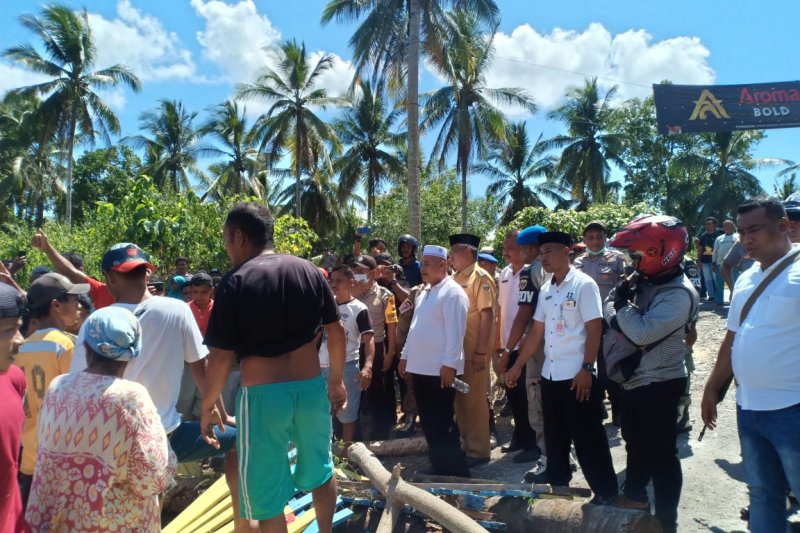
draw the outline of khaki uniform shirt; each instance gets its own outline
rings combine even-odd
[[[386,336],[386,324],[390,324],[398,322],[394,296],[389,290],[375,283],[372,289],[357,298],[366,305],[368,309],[374,332],[374,343],[382,343]]]
[[[411,288],[405,301],[399,306],[397,316],[398,320],[397,324],[397,349],[400,354],[407,338],[409,332],[412,319],[414,315],[416,298],[419,293],[425,287],[424,283]]]
[[[481,310],[491,309],[496,317],[497,297],[497,291],[494,279],[483,269],[474,262],[471,266],[454,274],[454,279],[465,291],[469,300],[469,305],[467,317],[467,325],[464,343],[464,355],[466,361],[470,361],[476,351],[484,351],[484,347],[477,347]],[[489,339],[489,350],[494,344],[496,322],[493,319]]]
[[[606,250],[602,255],[592,255],[585,253],[575,259],[573,265],[576,270],[581,271],[591,277],[597,284],[599,288],[601,299],[604,301],[613,287],[617,284],[620,278],[624,273],[625,264],[624,257],[618,251]]]

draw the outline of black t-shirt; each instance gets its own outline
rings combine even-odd
[[[712,263],[714,242],[718,236],[724,233],[722,230],[717,230],[712,234],[704,233],[699,239],[701,250],[700,263]]]
[[[520,273],[518,300],[518,305],[532,306],[535,311],[538,300],[539,291],[536,287],[532,277],[531,266],[529,265],[524,267]]]
[[[323,325],[335,322],[338,318],[338,309],[330,287],[316,267],[304,259],[282,254],[270,254],[256,257],[244,263],[224,276],[215,290],[215,299],[205,339],[205,345],[236,352],[237,361],[246,356],[276,357],[296,349],[313,340]]]

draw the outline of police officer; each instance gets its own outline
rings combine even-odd
[[[600,290],[601,300],[605,300],[611,290],[617,283],[624,272],[625,266],[624,256],[620,252],[606,248],[607,235],[605,225],[599,221],[592,221],[584,227],[583,240],[586,246],[585,252],[577,257],[573,264],[574,268],[590,276],[597,284]],[[598,380],[602,389],[608,394],[612,409],[612,423],[616,426],[620,426],[620,389],[618,384],[607,378],[603,356],[602,349],[598,355]]]
[[[477,258],[480,239],[473,234],[456,234],[450,236],[452,266],[455,270],[454,279],[465,291],[469,300],[466,331],[464,339],[464,354],[465,360],[464,381],[470,385],[469,393],[456,395],[455,412],[470,467],[489,462],[490,452],[488,390],[489,354],[494,347],[495,337],[494,329],[495,325],[496,287],[494,280],[486,271],[477,265]]]

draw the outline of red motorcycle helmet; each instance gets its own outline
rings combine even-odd
[[[678,218],[662,215],[643,215],[636,218],[620,229],[610,240],[608,244],[614,248],[627,251],[634,261],[636,270],[645,276],[653,276],[671,270],[680,264],[689,245],[689,236],[684,224]]]

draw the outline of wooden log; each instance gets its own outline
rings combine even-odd
[[[424,437],[415,437],[411,438],[404,438],[380,441],[374,441],[365,443],[367,448],[377,456],[381,457],[388,456],[396,456],[420,454],[424,454],[428,452],[428,448],[427,443]]]
[[[421,489],[414,487],[398,477],[394,493],[397,501],[411,506],[418,511],[423,513],[449,530],[461,533],[487,533],[487,530],[449,504],[430,494]],[[376,456],[360,443],[355,443],[348,450],[349,459],[359,465],[368,477],[375,488],[382,494],[386,495],[392,475],[386,470]]]
[[[401,509],[403,505],[396,497],[397,486],[400,479],[400,475],[402,468],[400,464],[396,464],[392,471],[391,477],[388,483],[387,489],[385,493],[386,505],[375,533],[392,533],[399,518]]]
[[[656,518],[646,512],[607,506],[596,506],[591,504],[559,499],[537,499],[531,506],[517,498],[500,498],[493,502],[487,501],[488,511],[496,514],[498,520],[507,523],[507,531],[512,532],[546,531],[550,533],[660,533],[662,530]]]

